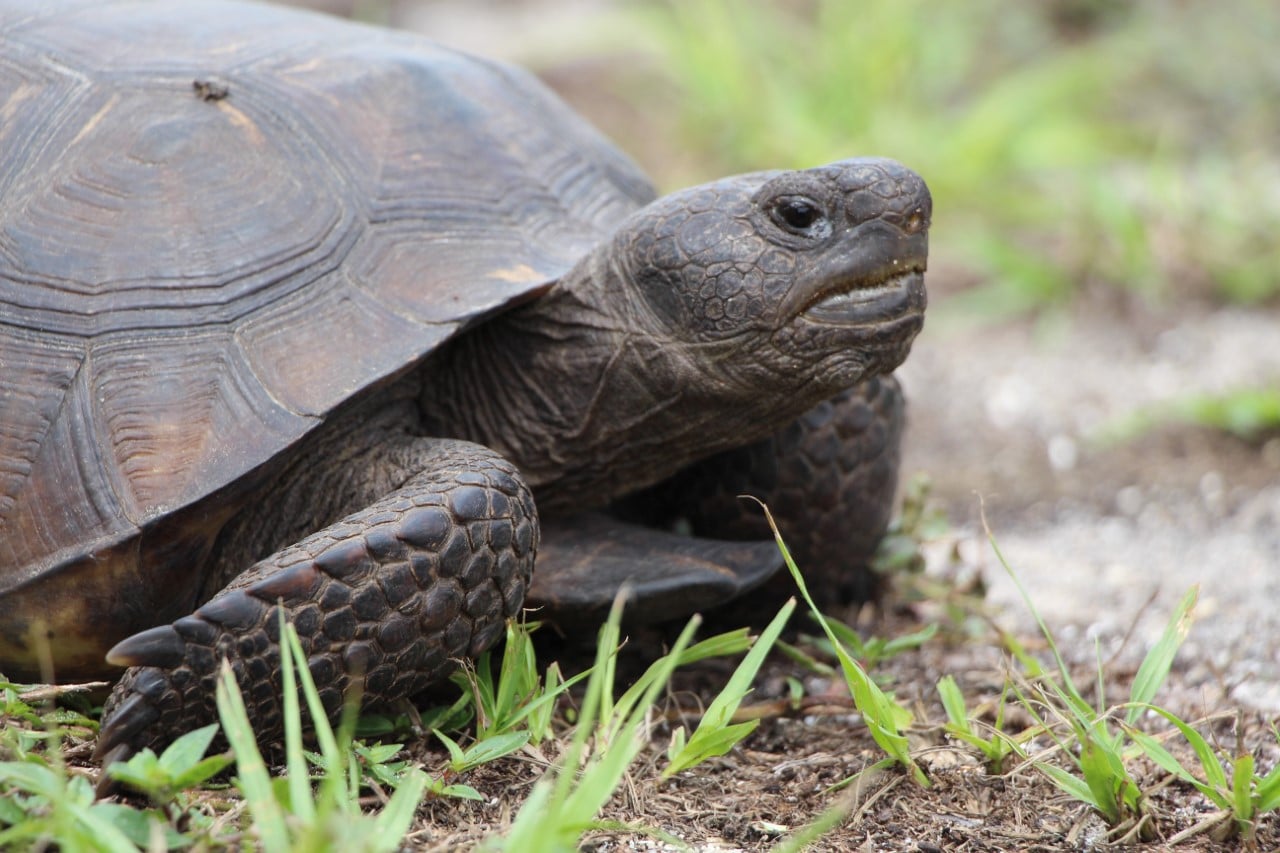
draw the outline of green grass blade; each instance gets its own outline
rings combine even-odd
[[[1234,817],[1243,831],[1253,822],[1255,805],[1253,795],[1254,770],[1255,764],[1252,754],[1247,753],[1236,755],[1232,768],[1232,781],[1231,792]]]
[[[290,849],[284,813],[274,795],[270,776],[260,753],[234,673],[229,664],[224,659],[216,689],[216,701],[223,730],[235,753],[239,786],[244,795],[263,848],[268,853],[284,853]]]
[[[1127,729],[1128,735],[1142,750],[1145,755],[1159,767],[1185,783],[1192,785],[1218,808],[1227,810],[1231,808],[1230,800],[1225,792],[1203,782],[1195,777],[1151,735],[1136,729]]]
[[[945,712],[951,725],[959,732],[973,734],[963,694],[953,676],[945,674],[935,685]]]
[[[611,608],[609,617],[599,633],[597,656],[593,668],[593,677],[589,679],[580,718],[597,720],[602,724],[598,736],[603,736],[606,742],[611,739],[613,732],[606,727],[613,716],[614,707],[613,686],[615,682],[617,653],[621,643],[620,621],[624,606],[631,593],[629,587],[624,586],[619,592]],[[579,731],[575,732],[575,740],[584,744],[590,732],[580,724]]]
[[[290,808],[302,823],[310,825],[315,819],[315,806],[311,788],[308,766],[303,750],[301,712],[296,684],[295,665],[295,655],[291,646],[286,643],[280,643],[280,655],[285,755]],[[278,631],[281,638],[286,637],[287,627],[284,607],[278,607]],[[305,666],[305,657],[300,664]]]
[[[158,760],[159,767],[171,776],[176,776],[202,759],[218,730],[218,724],[211,724],[186,733],[165,748]]]
[[[939,623],[932,622],[918,630],[889,638],[885,643],[882,655],[886,659],[891,658],[901,653],[919,648],[936,636],[939,630]]]
[[[504,840],[489,839],[485,846],[523,853],[546,853],[575,850],[582,833],[592,827],[595,816],[612,795],[623,774],[644,743],[640,736],[647,710],[666,683],[680,653],[686,648],[699,622],[696,617],[687,624],[671,652],[658,662],[662,667],[650,667],[651,678],[643,695],[637,699],[626,719],[604,696],[613,692],[613,667],[608,665],[618,654],[624,590],[615,600],[606,623],[600,630],[600,638],[574,735],[554,770],[537,783],[517,814]],[[595,732],[595,753],[588,754],[587,742]],[[609,709],[615,718],[601,720],[602,709]]]
[[[1069,670],[1052,634],[1018,576],[1004,556],[983,514],[982,521],[989,543],[1000,564],[1013,583],[1024,603],[1033,617],[1050,650],[1059,673],[1062,679],[1065,696],[1074,713],[1086,719],[1092,719],[1095,715],[1095,711],[1082,697],[1070,676]]]
[[[1266,775],[1256,780],[1257,810],[1259,814],[1264,814],[1280,808],[1280,765],[1277,765]]]
[[[592,820],[616,788],[627,768],[645,743],[642,735],[646,713],[666,686],[679,663],[681,654],[687,648],[701,620],[696,617],[691,619],[673,645],[671,651],[658,660],[660,664],[645,693],[626,718],[612,728],[621,734],[618,743],[610,742],[605,748],[597,763],[584,772],[580,783],[565,804],[572,823],[584,824]]]
[[[1256,781],[1257,807],[1259,814],[1265,814],[1280,807],[1280,764],[1270,770],[1267,774]],[[1277,730],[1275,723],[1271,723],[1271,729],[1278,742],[1280,742],[1280,730]]]
[[[511,850],[569,850],[576,846],[576,841],[589,819],[578,817],[569,801],[574,792],[575,772],[587,750],[587,743],[598,724],[603,728],[600,716],[602,708],[611,706],[603,699],[602,694],[612,694],[614,668],[608,665],[617,655],[620,642],[620,623],[625,600],[630,591],[624,587],[615,598],[604,626],[600,629],[596,656],[586,688],[574,735],[559,765],[552,784],[541,802],[534,806],[534,795],[521,809],[521,814],[538,809],[525,823],[515,822],[508,838]],[[607,749],[611,739],[597,738],[597,748]],[[516,832],[517,823],[521,828],[521,833]],[[609,796],[611,789],[602,795]]]
[[[345,756],[339,746],[322,701],[306,662],[307,658],[293,625],[285,622],[281,630],[281,656],[290,655],[297,664],[296,675],[306,701],[314,735],[327,771],[332,775],[342,776],[346,765]]]
[[[494,697],[494,726],[500,726],[515,711],[518,698],[532,693],[537,676],[532,644],[528,631],[517,627],[513,620],[506,625],[506,638],[499,670],[499,679]]]
[[[373,842],[375,851],[394,851],[400,848],[401,843],[413,822],[418,807],[425,793],[428,783],[428,776],[422,771],[415,768],[406,774],[388,802],[374,820]]]
[[[1108,824],[1113,826],[1117,824],[1126,816],[1120,807],[1122,799],[1120,789],[1124,783],[1123,773],[1118,776],[1111,765],[1109,754],[1091,739],[1087,739],[1082,743],[1078,761],[1085,783],[1091,794],[1091,803],[1101,813]]]
[[[856,706],[862,715],[872,737],[885,753],[904,767],[918,784],[928,787],[928,778],[910,755],[908,741],[900,728],[910,723],[911,713],[890,698],[848,654],[827,621],[821,614],[808,590],[804,579],[787,547],[767,506],[751,497],[760,505],[773,532],[777,546],[804,600],[822,627],[833,647]]]
[[[765,629],[707,709],[694,732],[660,776],[665,779],[708,758],[723,755],[758,726],[759,720],[732,726],[727,725],[744,698],[749,694],[758,671],[795,609],[797,601],[793,598],[788,600]]]
[[[754,642],[746,628],[742,628],[710,637],[684,649],[674,662],[676,666],[684,666],[707,658],[733,655],[751,649]],[[615,712],[624,716],[640,702],[654,680],[661,677],[661,673],[671,662],[664,656],[650,665],[647,669],[618,699]]]
[[[439,730],[434,730],[433,732],[438,740],[445,746],[450,755],[450,760],[451,768],[456,770],[460,766],[465,763],[464,753],[460,745],[454,740]]]
[[[1208,784],[1214,788],[1225,793],[1231,791],[1226,774],[1213,748],[1196,730],[1166,709],[1153,705],[1147,705],[1150,709],[1161,715],[1181,733],[1186,741],[1192,748],[1199,762]]]
[[[590,668],[567,679],[560,678],[556,668],[556,679],[549,676],[541,694],[535,699],[530,700],[509,716],[501,730],[494,724],[477,731],[477,737],[483,739],[503,733],[528,719],[530,729],[535,729],[535,722],[540,731],[545,732],[549,726],[552,713],[557,699],[579,683],[587,679],[593,670]]]
[[[1124,721],[1132,726],[1143,709],[1142,705],[1150,703],[1167,678],[1178,650],[1187,636],[1193,621],[1193,610],[1198,598],[1199,588],[1197,584],[1191,588],[1172,613],[1161,637],[1144,658],[1131,687],[1130,700],[1131,704]]]
[[[1069,796],[1092,807],[1100,813],[1104,813],[1104,805],[1096,797],[1093,789],[1082,779],[1048,762],[1036,761],[1036,767],[1048,777],[1052,783]]]
[[[455,772],[465,772],[517,751],[530,741],[530,734],[527,730],[496,735],[476,743],[460,753],[450,765]],[[443,737],[437,732],[437,736]]]
[[[529,741],[536,746],[553,733],[552,726],[553,713],[555,709],[554,699],[569,688],[557,662],[553,662],[546,667],[540,701],[536,700],[527,704],[523,711],[523,717],[527,722]]]

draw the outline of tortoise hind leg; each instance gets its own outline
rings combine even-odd
[[[474,656],[501,638],[505,619],[518,613],[531,575],[538,534],[532,495],[512,465],[486,448],[459,441],[421,440],[417,473],[396,490],[367,507],[256,563],[192,615],[128,638],[110,651],[110,661],[131,667],[107,701],[96,755],[108,764],[147,746],[158,748],[179,733],[216,719],[214,682],[222,658],[230,661],[261,739],[275,738],[282,731],[279,672],[278,601],[297,630],[327,711],[337,716],[349,688],[362,677],[365,704],[380,704],[408,695],[445,676],[462,656]]]
[[[901,440],[905,422],[905,401],[898,382],[891,376],[870,379],[819,405],[772,436],[748,446],[727,451],[689,467],[661,485],[624,500],[621,515],[659,523],[677,518],[686,519],[696,535],[728,539],[773,539],[760,508],[738,496],[752,495],[767,503],[819,606],[872,600],[880,593],[881,579],[868,565],[891,518],[899,465]],[[784,572],[780,582],[791,585]]]
[[[722,541],[686,536],[627,523],[601,513],[585,513],[567,518],[551,520],[544,524],[538,564],[527,602],[538,620],[552,622],[566,632],[604,622],[613,599],[625,587],[629,592],[624,618],[630,625],[677,620],[736,598],[775,576],[784,564],[774,542]]]

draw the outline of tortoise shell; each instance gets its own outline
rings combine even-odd
[[[0,617],[0,664],[31,657],[30,615],[40,613],[59,644],[60,673],[95,667],[112,639],[155,623],[167,599],[188,604],[214,536],[228,517],[251,497],[265,470],[359,392],[403,373],[451,336],[497,311],[540,294],[620,219],[653,197],[649,183],[631,162],[527,73],[410,37],[306,13],[236,2],[0,2],[0,405],[0,609],[26,618]]]

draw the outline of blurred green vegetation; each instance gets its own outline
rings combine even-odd
[[[666,0],[640,10],[661,48],[663,64],[684,95],[675,103],[684,140],[714,172],[805,166],[865,153],[893,156],[924,174],[936,196],[932,264],[950,284],[972,285],[950,301],[992,317],[1068,304],[1083,288],[1117,287],[1153,302],[1185,298],[1252,303],[1274,300],[1280,291],[1280,154],[1280,5],[1272,0],[1235,0],[1230,4],[1157,0],[972,0],[945,4],[926,0]]]
[[[1104,444],[1126,441],[1171,423],[1185,423],[1213,429],[1233,435],[1242,440],[1260,445],[1270,437],[1280,434],[1280,391],[1269,388],[1243,388],[1216,394],[1189,394],[1139,409],[1107,425],[1097,436]]]

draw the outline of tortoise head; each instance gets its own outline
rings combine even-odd
[[[805,171],[749,174],[696,187],[656,200],[624,220],[614,234],[581,259],[550,292],[466,334],[433,362],[420,404],[433,430],[485,443],[517,462],[544,510],[572,510],[596,506],[668,476],[696,459],[764,437],[823,400],[902,362],[923,322],[930,195],[919,176],[890,160],[849,160]],[[503,393],[492,391],[497,376]]]
[[[903,360],[922,325],[926,299],[923,279],[931,208],[930,192],[919,176],[892,160],[857,158],[803,171],[756,173],[729,178],[665,196],[634,215],[615,236],[614,253],[639,299],[630,299],[651,332],[715,357],[730,379],[777,382],[784,376],[811,386],[816,381],[832,394],[871,374],[892,370]]]

